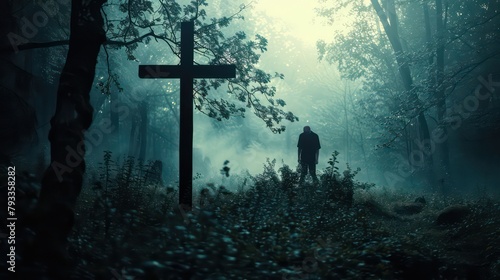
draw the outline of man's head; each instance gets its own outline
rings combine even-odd
[[[303,131],[303,132],[307,133],[311,132],[311,128],[308,126],[304,126]]]

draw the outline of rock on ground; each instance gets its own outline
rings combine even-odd
[[[467,206],[461,205],[453,205],[444,209],[439,213],[437,218],[436,221],[437,224],[441,225],[457,223],[463,221],[467,215],[471,214],[471,210]]]

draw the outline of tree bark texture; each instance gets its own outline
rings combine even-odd
[[[57,94],[56,111],[51,120],[51,128],[49,134],[49,138],[51,150],[51,162],[44,174],[39,202],[38,220],[35,229],[37,233],[36,240],[37,248],[45,257],[55,258],[58,252],[64,249],[67,239],[73,225],[75,202],[81,190],[85,164],[84,158],[85,154],[84,131],[88,129],[92,122],[93,110],[90,103],[90,91],[93,83],[98,54],[101,46],[105,39],[105,33],[103,29],[103,20],[100,10],[106,0],[95,0],[91,1],[79,0],[72,1],[69,47],[66,62],[61,74]]]

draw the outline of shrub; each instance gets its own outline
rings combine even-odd
[[[339,154],[337,151],[334,151],[331,157],[328,162],[328,167],[326,167],[321,177],[321,181],[322,187],[326,190],[328,199],[339,204],[344,206],[351,207],[352,206],[354,190],[356,185],[354,178],[360,170],[360,167],[353,171],[347,163],[347,169],[340,175],[338,168],[335,164],[338,164],[337,158]]]

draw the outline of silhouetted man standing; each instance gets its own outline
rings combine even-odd
[[[318,163],[319,151],[320,147],[321,149],[319,138],[317,134],[311,131],[310,126],[305,126],[303,129],[303,133],[300,134],[298,144],[298,161],[301,165],[301,174],[299,184],[302,184],[309,170],[310,175],[313,179],[314,183],[317,183],[318,181],[316,174],[316,164]]]

